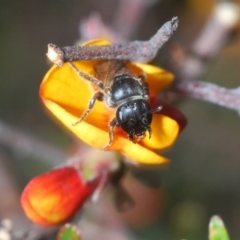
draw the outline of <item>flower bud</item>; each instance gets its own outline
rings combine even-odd
[[[95,179],[94,181],[90,182],[86,182],[81,176],[77,170],[73,167],[65,167],[61,168],[55,169],[47,173],[38,176],[32,179],[25,188],[22,194],[21,199],[21,204],[27,216],[33,221],[41,225],[47,226],[51,226],[59,224],[65,221],[73,216],[79,208],[83,205],[86,200],[94,191],[97,188],[99,180]]]

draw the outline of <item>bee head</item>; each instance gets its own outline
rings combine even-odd
[[[151,109],[148,102],[143,99],[139,99],[141,100],[137,100],[126,103],[119,107],[117,111],[116,116],[118,123],[119,126],[127,133],[130,140],[135,143],[134,139],[134,135],[135,136],[140,138],[145,136],[146,131],[148,131],[151,136],[151,130],[150,126],[152,121],[152,114]]]

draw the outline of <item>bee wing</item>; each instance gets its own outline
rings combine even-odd
[[[95,66],[95,71],[96,75],[97,76],[95,77],[104,82],[103,83],[104,88],[110,88],[113,82],[115,75],[124,73],[126,68],[126,67],[123,61],[116,60],[112,60],[110,61],[105,61]]]

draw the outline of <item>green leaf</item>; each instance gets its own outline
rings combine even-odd
[[[219,216],[213,216],[210,221],[209,228],[209,240],[229,240],[229,236],[224,224],[222,220]]]
[[[81,240],[81,238],[79,230],[77,226],[72,224],[65,224],[60,230],[58,234],[57,240]]]

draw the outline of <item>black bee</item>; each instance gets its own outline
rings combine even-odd
[[[104,149],[106,149],[112,144],[114,136],[114,128],[119,127],[125,131],[128,135],[128,138],[134,143],[139,139],[145,137],[145,133],[149,131],[149,139],[151,136],[151,130],[152,114],[160,110],[161,106],[152,110],[149,104],[149,90],[148,85],[143,74],[137,77],[135,75],[126,65],[123,61],[115,60],[105,61],[95,66],[95,78],[81,71],[72,63],[70,64],[79,76],[92,83],[95,90],[95,93],[89,102],[87,109],[80,118],[80,119],[73,123],[74,126],[84,120],[94,106],[96,100],[103,101],[108,107],[116,109],[116,116],[111,121],[109,125],[109,142]]]

